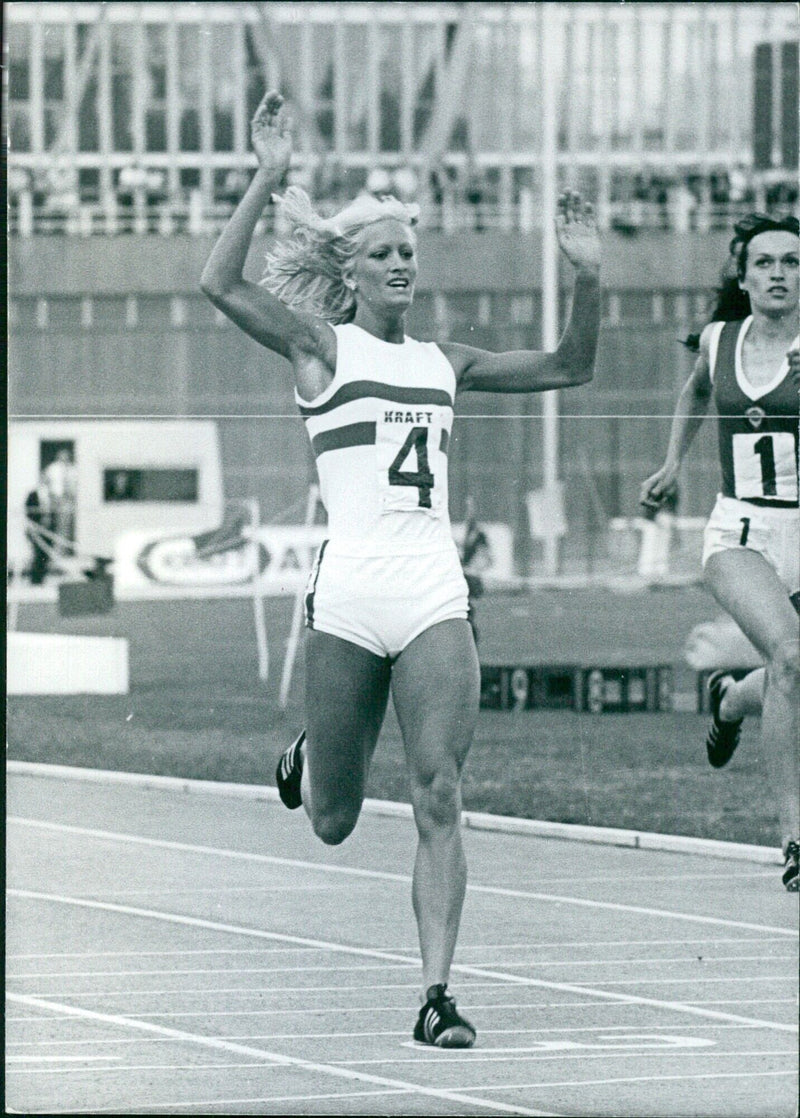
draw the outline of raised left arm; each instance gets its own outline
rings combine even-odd
[[[510,393],[542,391],[584,384],[592,379],[598,339],[600,316],[600,244],[592,206],[582,204],[579,194],[567,192],[560,197],[556,226],[559,245],[576,270],[572,308],[569,320],[555,352],[525,350],[496,353],[454,343],[444,343],[440,347],[452,363],[456,372],[459,390]]]

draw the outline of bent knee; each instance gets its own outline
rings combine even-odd
[[[351,834],[355,827],[359,816],[359,810],[334,810],[323,812],[312,811],[312,825],[315,835],[326,845],[339,845]]]
[[[800,686],[800,640],[785,640],[776,645],[769,656],[768,671],[770,681],[784,691],[797,690]]]
[[[456,771],[445,773],[436,773],[429,779],[421,783],[414,789],[413,798],[416,819],[420,829],[434,829],[449,828],[459,824],[461,808],[460,779]]]

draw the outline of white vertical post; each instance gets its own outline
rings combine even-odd
[[[260,507],[257,499],[248,499],[245,503],[250,512],[250,529],[254,554],[252,580],[254,616],[258,657],[259,678],[266,683],[269,673],[269,654],[263,596],[260,585],[259,555],[260,543],[259,539],[260,519]]]
[[[556,55],[556,30],[554,6],[544,2],[540,7],[540,13],[543,48],[540,55],[542,62],[542,211],[543,215],[542,274],[542,344],[545,351],[554,351],[558,342],[558,250],[554,221],[557,203],[557,102],[555,65]],[[545,494],[556,499],[558,487],[558,391],[545,392],[543,400],[543,477]],[[558,535],[554,532],[544,539],[544,565],[547,576],[557,574],[559,564]]]
[[[302,626],[304,601],[306,589],[301,583],[298,588],[295,595],[292,619],[283,668],[279,694],[279,704],[282,710],[287,705],[294,665],[299,645]],[[304,523],[307,527],[313,525],[320,496],[317,484],[312,484],[309,489],[305,519]]]

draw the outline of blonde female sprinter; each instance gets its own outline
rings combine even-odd
[[[460,832],[460,777],[473,734],[479,702],[479,665],[467,614],[467,589],[448,520],[447,455],[456,391],[531,392],[583,384],[592,379],[599,325],[599,240],[592,212],[574,193],[562,196],[556,221],[559,243],[576,270],[572,316],[556,351],[493,353],[458,344],[421,342],[406,336],[405,324],[417,277],[416,208],[390,198],[359,197],[332,218],[321,219],[302,190],[290,186],[277,202],[290,233],[272,248],[261,285],[244,280],[243,268],[255,225],[289,167],[293,141],[280,94],[269,91],[254,115],[251,134],[260,167],[210,255],[200,283],[211,301],[259,343],[287,358],[294,372],[296,398],[315,456],[329,528],[310,577],[306,600],[306,729],[280,759],[276,781],[288,807],[304,806],[316,834],[326,843],[341,843],[354,829],[362,805],[369,766],[391,691],[403,738],[418,836],[412,895],[422,955],[422,1005],[413,1035],[419,1043],[469,1048],[476,1031],[458,1012],[447,987],[466,888],[466,867]]]

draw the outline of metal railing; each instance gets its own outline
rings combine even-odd
[[[52,236],[88,237],[125,235],[202,236],[219,234],[235,208],[235,201],[218,202],[208,206],[198,190],[182,198],[151,202],[120,202],[113,195],[103,201],[62,201],[55,197],[36,203],[27,191],[10,197],[7,214],[9,235],[13,237]],[[749,197],[735,202],[689,205],[682,202],[610,202],[597,213],[601,229],[610,229],[629,235],[660,230],[684,233],[727,229],[745,210],[780,211],[797,207],[797,190],[777,202],[766,197],[764,191],[756,191]],[[542,228],[543,215],[531,197],[524,195],[510,204],[456,202],[424,205],[421,220],[422,227],[446,233],[497,231],[528,233]],[[282,231],[276,225],[276,211],[266,210],[256,234],[267,235]]]

